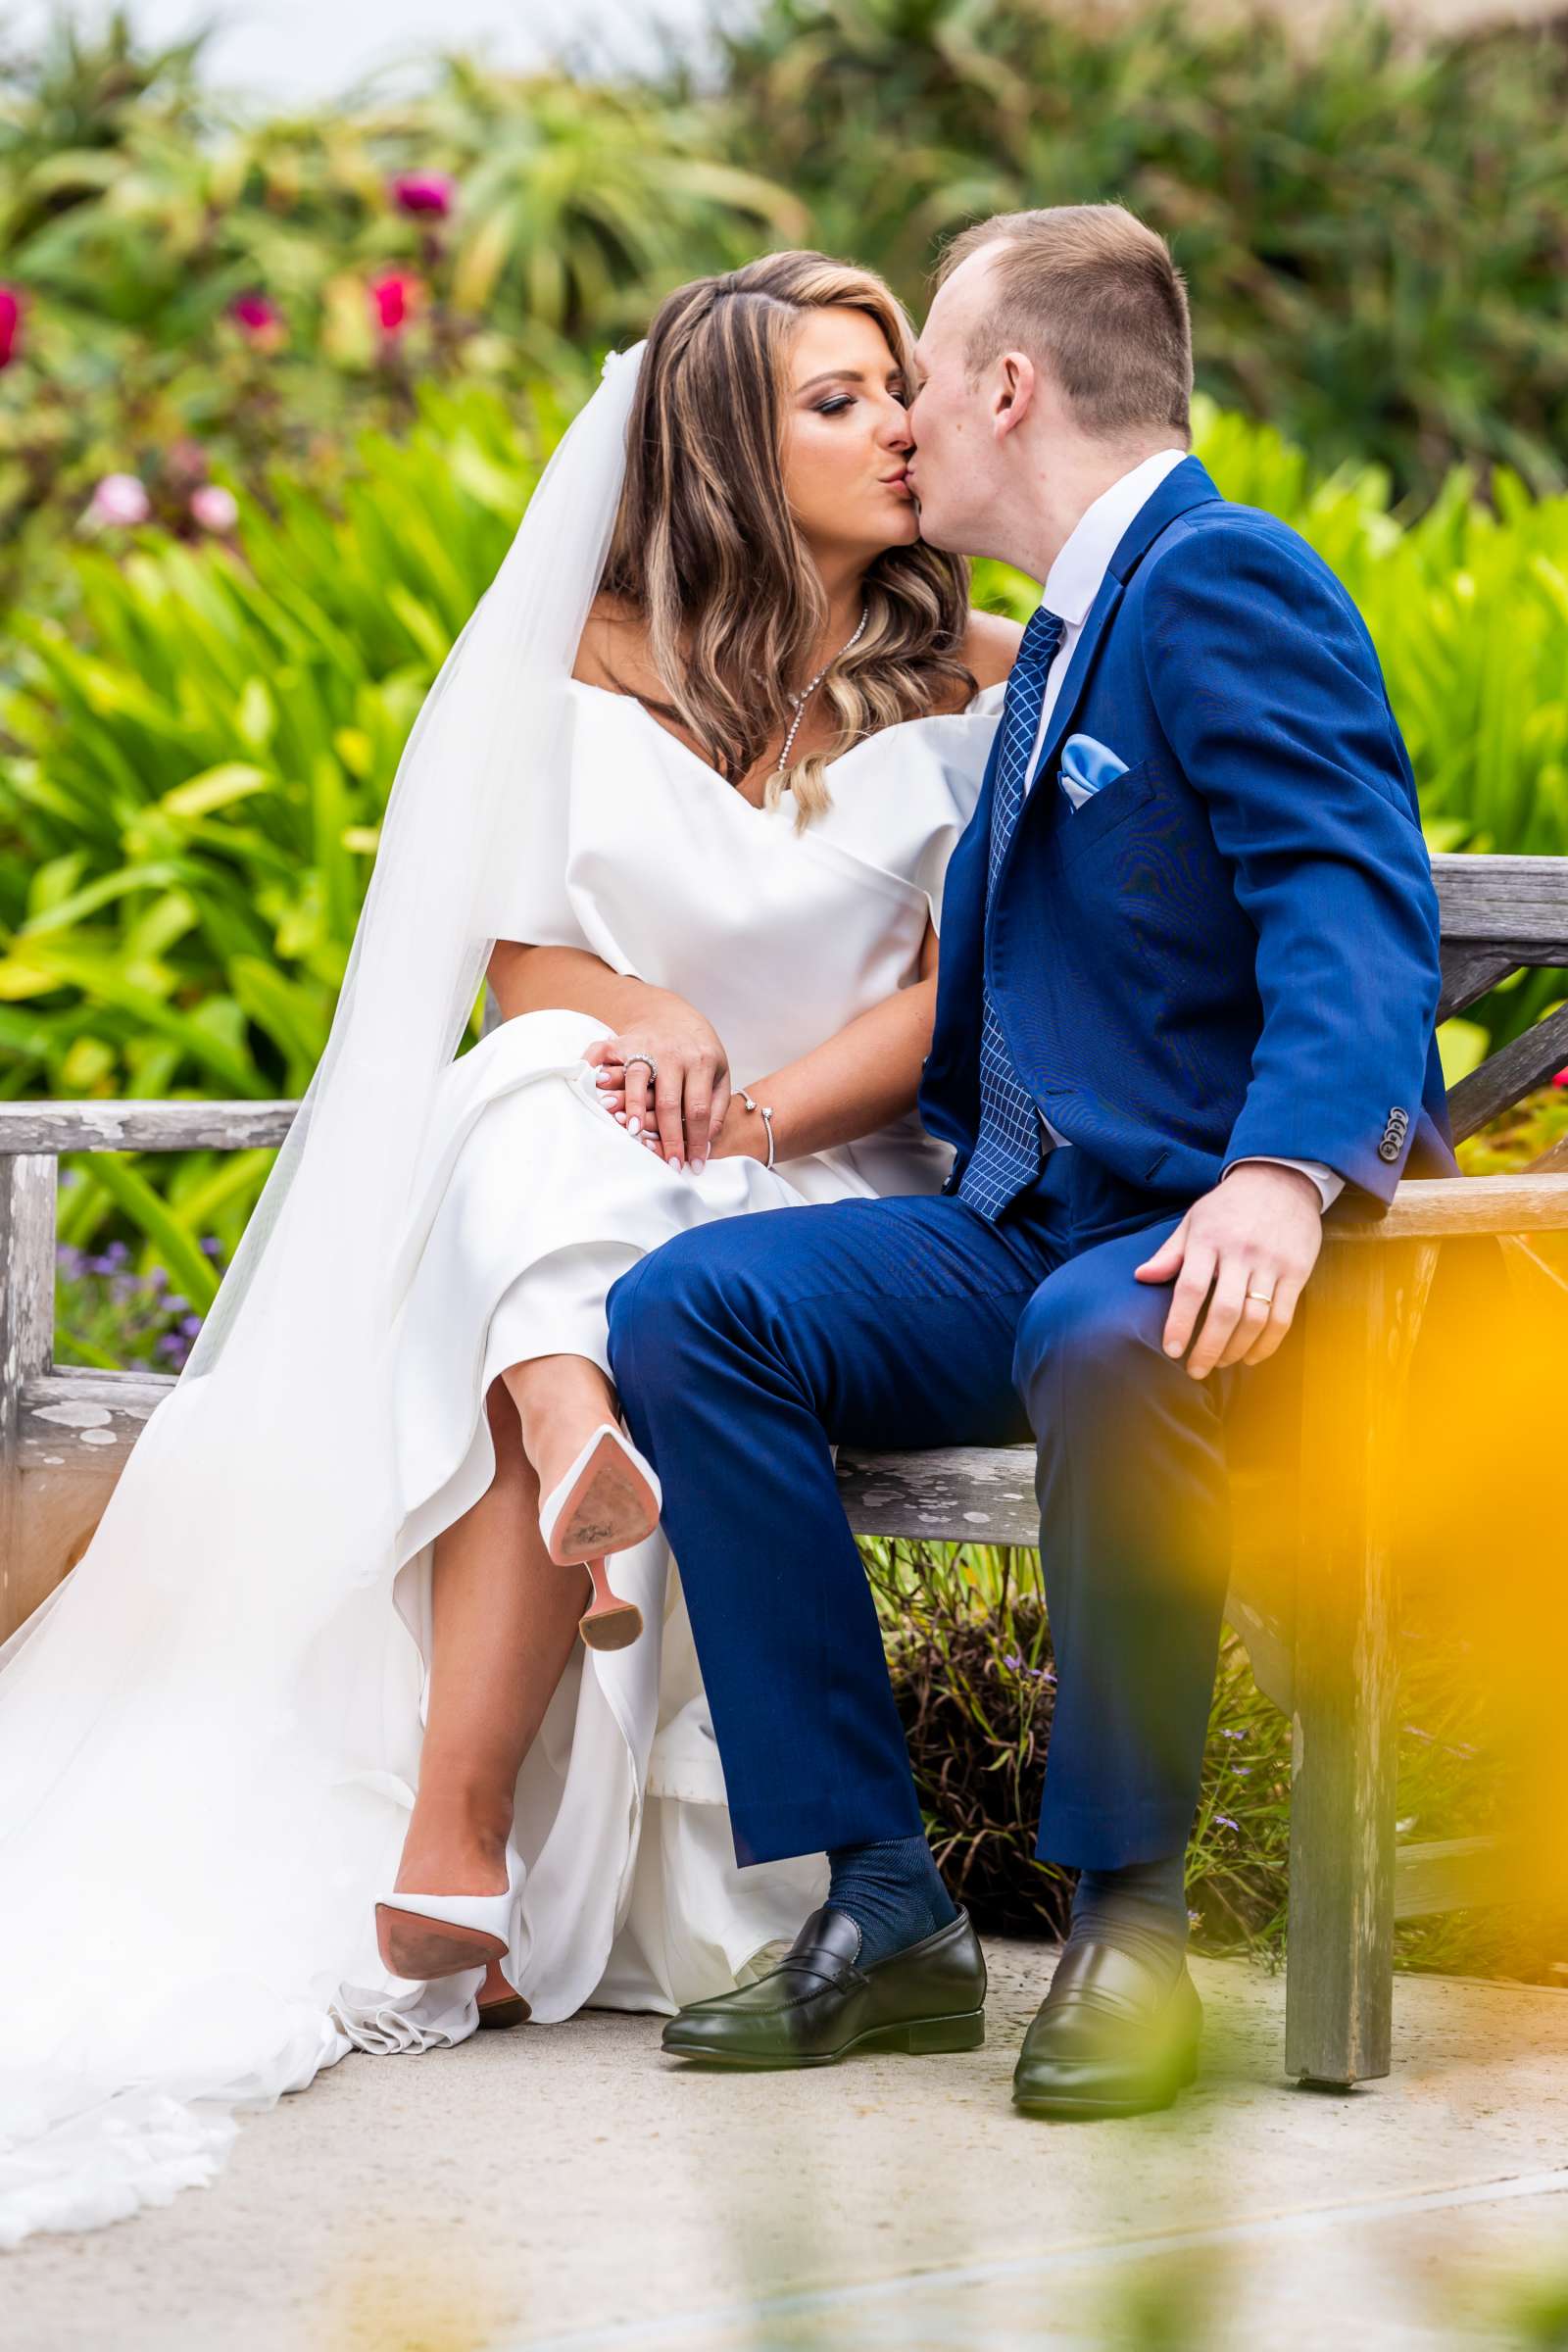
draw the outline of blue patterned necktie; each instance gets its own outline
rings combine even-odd
[[[987,984],[984,988],[980,1049],[980,1120],[975,1146],[958,1187],[957,1198],[993,1219],[1038,1176],[1041,1158],[1041,1128],[1035,1102],[1017,1078]],[[1041,606],[1028,623],[1007,684],[998,741],[991,814],[986,902],[987,931],[998,879],[1023,806],[1038,734],[1049,673],[1065,632],[1063,620]]]

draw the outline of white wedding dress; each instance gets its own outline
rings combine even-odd
[[[392,1883],[418,1770],[433,1539],[485,1492],[495,1465],[483,1399],[503,1367],[527,1356],[573,1350],[604,1364],[608,1287],[646,1250],[702,1220],[795,1203],[937,1189],[948,1158],[911,1118],[856,1144],[764,1169],[752,1159],[711,1160],[701,1176],[674,1172],[606,1114],[582,1054],[600,1024],[565,1009],[506,1021],[444,1069],[418,1164],[408,1247],[417,1256],[394,1336],[397,1537],[382,1563],[287,1656],[269,1655],[266,1599],[255,1600],[255,1683],[241,1705],[205,1671],[198,1633],[163,1642],[155,1593],[104,1628],[115,1594],[95,1593],[92,1658],[113,1716],[115,1772],[73,1772],[69,1754],[34,1757],[54,1796],[46,1844],[29,1850],[25,1802],[0,1849],[0,2247],[38,2230],[93,2227],[212,2177],[233,2132],[232,2109],[266,2105],[351,2051],[419,2051],[459,2041],[474,2030],[479,1972],[422,1986],[387,1979],[376,1952],[372,1897]],[[972,809],[1003,699],[998,686],[956,715],[909,721],[862,741],[831,766],[832,809],[798,831],[791,803],[759,811],[631,700],[570,681],[565,789],[531,796],[515,874],[498,878],[495,935],[590,950],[612,967],[680,993],[712,1019],[742,1084],[801,1055],[912,979],[951,849]],[[506,1969],[544,2024],[589,2003],[661,2012],[726,1985],[762,1943],[792,1934],[826,1883],[821,1857],[742,1871],[734,1863],[723,1784],[677,1578],[658,1537],[614,1561],[614,1583],[643,1609],[645,1636],[620,1653],[576,1652],[519,1779],[514,1843],[528,1869],[519,1940]],[[218,1520],[197,1473],[207,1381],[187,1378],[154,1415],[137,1446],[162,1453],[163,1491],[192,1494],[181,1536]],[[7,1713],[26,1700],[29,1665],[72,1632],[73,1577],[0,1654],[0,1768],[25,1768],[41,1733],[6,1744]],[[114,1911],[105,1918],[97,1868],[74,1857],[61,1821],[80,1822],[85,1851],[117,1855]],[[7,1886],[49,1885],[47,1917],[4,1917]],[[173,1851],[148,1813],[177,1778],[182,1826]],[[345,1527],[372,1517],[369,1497],[332,1496]],[[200,1904],[179,1880],[200,1850]],[[231,1727],[268,1723],[261,1749]]]

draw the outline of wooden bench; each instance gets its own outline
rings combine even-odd
[[[1386,1216],[1337,1207],[1303,1309],[1299,1460],[1335,1468],[1279,1493],[1245,1495],[1228,1616],[1247,1644],[1260,1685],[1294,1719],[1286,2071],[1310,2082],[1347,2085],[1390,2071],[1394,1922],[1479,1898],[1476,1840],[1396,1848],[1396,1615],[1385,1461],[1413,1344],[1446,1240],[1568,1230],[1568,1149],[1558,1148],[1529,1172],[1504,1178],[1404,1183]],[[62,1152],[268,1148],[281,1143],[297,1106],[290,1102],[112,1102],[0,1103],[0,1640],[36,1608],[83,1546],[119,1471],[172,1376],[56,1367],[53,1358],[57,1162]],[[862,1535],[1035,1546],[1038,1537],[1028,1449],[977,1449],[841,1459],[841,1485],[852,1525]],[[1434,860],[1443,918],[1443,1018],[1462,1012],[1516,968],[1568,965],[1568,859],[1447,856]],[[1452,1090],[1448,1104],[1459,1139],[1568,1066],[1568,1006],[1501,1051]]]

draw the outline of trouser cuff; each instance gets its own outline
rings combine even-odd
[[[1185,1851],[1191,1833],[1196,1806],[1193,1801],[1169,1799],[1112,1808],[1085,1806],[1054,1798],[1048,1788],[1042,1808],[1036,1847],[1037,1858],[1062,1867],[1105,1871],[1154,1861]]]
[[[911,1782],[906,1782],[774,1802],[731,1804],[731,1825],[737,1862],[741,1867],[834,1850],[839,1847],[922,1835],[925,1828]]]

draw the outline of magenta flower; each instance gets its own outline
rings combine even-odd
[[[370,282],[368,293],[382,333],[390,336],[400,333],[411,318],[422,293],[421,281],[415,274],[399,271],[392,271]]]
[[[108,526],[128,527],[146,522],[151,511],[151,503],[145,488],[136,475],[122,472],[107,474],[97,484],[85,513],[85,519],[91,523]]]
[[[8,284],[0,283],[0,369],[4,369],[18,354],[21,342],[21,325],[23,310],[23,299],[19,290]]]
[[[199,486],[190,494],[189,507],[192,517],[203,529],[217,533],[224,533],[233,529],[238,519],[238,506],[233,494],[221,485],[207,483]]]
[[[259,348],[273,348],[284,339],[285,328],[281,311],[263,293],[253,290],[239,295],[229,304],[229,316],[253,344]]]
[[[443,219],[451,213],[456,201],[456,183],[449,175],[438,172],[410,172],[395,177],[391,183],[391,196],[398,208],[406,214]]]
[[[1568,1067],[1557,1073],[1553,1081],[1555,1087],[1561,1089],[1568,1089]]]

